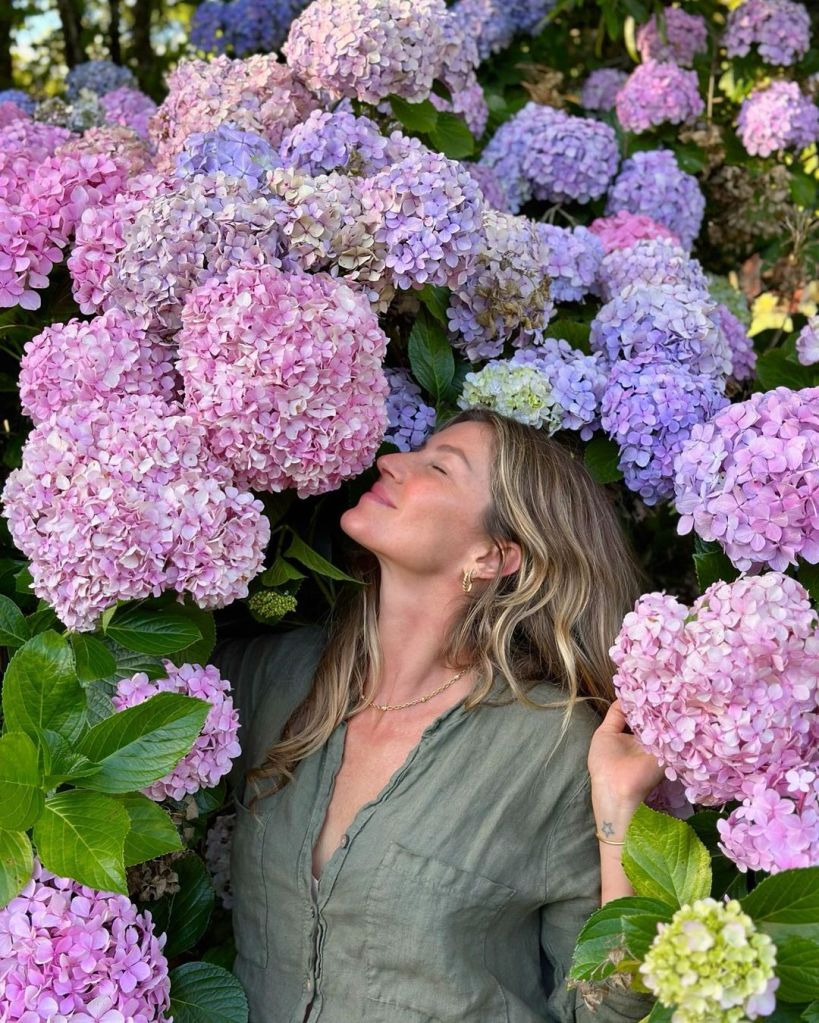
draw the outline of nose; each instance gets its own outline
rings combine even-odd
[[[403,464],[407,454],[400,452],[391,452],[382,455],[376,459],[376,466],[379,472],[396,480],[401,480],[403,473]]]

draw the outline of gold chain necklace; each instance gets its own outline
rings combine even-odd
[[[373,708],[383,711],[402,709],[421,703],[424,703],[440,693],[444,691],[465,675],[469,668],[464,668],[448,681],[427,695],[408,702],[396,705],[385,705],[371,704]]]

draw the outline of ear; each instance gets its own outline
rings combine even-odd
[[[497,544],[494,543],[476,558],[475,579],[488,580],[495,577],[499,571],[502,576],[510,575],[520,568],[522,558],[519,544],[511,541],[502,541]]]

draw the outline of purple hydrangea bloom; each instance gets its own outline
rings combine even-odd
[[[576,302],[584,298],[596,283],[604,253],[602,244],[596,235],[583,226],[570,229],[540,222],[537,226],[538,233],[545,241],[549,249],[547,272],[551,282],[551,296],[555,302]]]
[[[810,18],[807,8],[794,0],[746,0],[729,13],[723,38],[723,44],[729,57],[744,56],[748,54],[752,46],[756,46],[759,55],[766,63],[785,66],[795,64],[807,51],[810,44]]]
[[[517,213],[532,197],[531,184],[525,176],[522,167],[523,156],[529,143],[530,129],[527,125],[527,115],[521,116],[522,111],[500,125],[500,126],[484,148],[478,166],[483,167],[492,172],[503,191],[504,205],[498,208],[511,213]]]
[[[451,94],[451,101],[432,92],[428,98],[438,110],[455,112],[464,119],[471,132],[478,138],[482,135],[486,127],[489,112],[482,88],[478,82],[475,70],[479,62],[477,45],[466,24],[449,9],[443,19],[444,49],[443,64],[438,78]]]
[[[185,141],[183,151],[176,156],[176,173],[178,177],[184,178],[221,172],[230,178],[238,178],[248,189],[258,189],[265,178],[268,170],[279,165],[278,155],[266,138],[254,132],[243,131],[225,122],[212,131],[190,134]]]
[[[436,420],[436,410],[423,402],[421,390],[406,370],[391,368],[385,368],[384,372],[390,389],[386,404],[387,416],[387,428],[383,438],[402,451],[410,451],[422,445],[435,426]]]
[[[755,373],[757,358],[752,341],[747,332],[746,326],[723,303],[718,303],[711,315],[725,338],[730,353],[731,363],[731,378],[739,383],[752,379]]]
[[[236,57],[243,57],[253,54],[277,51],[285,40],[292,21],[306,7],[306,0],[234,0],[224,3],[207,0],[195,10],[191,23],[190,42],[196,49],[223,54],[229,53]]]
[[[813,101],[802,93],[798,84],[791,81],[775,81],[769,86],[754,91],[742,102],[738,117],[738,134],[745,148],[750,155],[768,156],[775,152],[791,149],[801,150],[819,139],[819,109]]]
[[[98,891],[49,872],[35,859],[32,876],[19,894],[0,910],[0,1004],[9,1023],[69,1020],[79,1023],[115,1023],[126,1020],[142,1023],[163,1023],[170,1008],[170,983],[167,959],[163,953],[166,935],[156,935],[150,912],[139,912],[125,895]]]
[[[641,746],[658,758],[669,778],[683,781],[690,801],[712,806],[744,797],[755,784],[768,778],[775,783],[815,755],[819,661],[819,634],[808,594],[798,582],[777,572],[713,583],[689,608],[664,592],[643,595],[629,614],[610,653],[617,667],[614,683],[626,718]]]
[[[734,564],[743,572],[765,565],[779,571],[797,563],[798,556],[812,564],[819,563],[819,481],[816,467],[819,462],[819,387],[797,391],[782,387],[753,395],[747,401],[730,405],[708,422],[695,428],[676,465],[676,506],[681,516],[677,529],[682,535],[694,530],[704,539],[718,541]]]
[[[92,60],[78,64],[69,70],[66,80],[67,97],[70,102],[79,99],[82,91],[87,90],[100,96],[124,86],[136,88],[137,83],[131,71],[108,60]]]
[[[179,693],[206,701],[211,706],[200,733],[191,749],[166,776],[154,782],[144,790],[145,795],[157,802],[167,799],[179,800],[204,788],[212,788],[230,771],[232,762],[241,752],[238,740],[239,715],[233,704],[230,683],[222,678],[214,665],[184,664],[178,667],[169,661],[164,661],[165,677],[151,680],[142,672],[119,681],[112,699],[115,710],[121,711],[141,704],[156,694],[163,692]]]
[[[590,342],[593,350],[603,352],[610,362],[644,355],[649,358],[675,362],[685,367],[689,372],[709,375],[714,380],[724,380],[731,371],[731,358],[726,341],[711,315],[715,306],[706,293],[678,284],[654,285],[637,283],[625,287],[610,301],[601,308],[591,325]]]
[[[673,62],[682,67],[687,67],[692,65],[697,54],[707,51],[708,35],[706,19],[700,15],[691,14],[677,7],[664,7],[661,18],[655,13],[638,29],[636,37],[637,48],[643,61],[653,60]]]
[[[646,504],[653,505],[672,496],[674,491],[674,460],[692,430],[728,402],[712,375],[691,372],[689,368],[676,362],[664,361],[654,353],[644,353],[634,357],[618,360],[613,366],[602,400],[601,420],[603,429],[620,447],[619,467],[623,473],[626,486],[640,495]]]
[[[150,118],[157,109],[156,103],[148,96],[139,90],[125,85],[103,95],[100,100],[107,123],[119,124],[131,128],[140,136],[147,137]]]
[[[279,147],[280,165],[294,168],[307,175],[315,176],[335,171],[364,176],[371,175],[405,157],[414,149],[421,149],[420,143],[405,136],[397,130],[388,137],[382,134],[377,124],[367,116],[357,116],[343,109],[331,111],[316,110],[305,120],[286,133]]]
[[[604,299],[608,301],[630,284],[661,285],[679,285],[708,296],[708,284],[706,276],[699,261],[691,257],[677,244],[664,238],[639,240],[629,247],[615,250],[604,257],[599,270],[599,288]]]
[[[525,344],[533,332],[543,330],[555,311],[547,271],[549,250],[535,223],[525,218],[486,209],[483,216],[485,241],[475,250],[466,281],[453,290],[447,314],[453,344],[473,361],[498,357],[509,337],[518,345]]]
[[[705,208],[705,199],[696,177],[680,170],[673,151],[661,149],[636,153],[624,162],[620,172],[609,193],[606,210],[607,214],[613,214],[622,210],[647,216],[668,228],[679,237],[684,247],[690,249],[700,230]]]
[[[508,201],[508,197],[503,183],[493,168],[487,164],[467,162],[463,161],[462,165],[478,184],[486,204],[490,207],[502,212],[512,212]]]
[[[628,78],[628,73],[622,70],[613,68],[602,68],[592,71],[584,83],[581,92],[581,105],[587,110],[604,112],[614,110],[617,94]]]
[[[505,48],[516,34],[532,34],[554,6],[555,0],[456,0],[451,9],[470,37],[476,40],[480,61]]]
[[[195,9],[190,23],[189,42],[194,49],[203,51],[207,53],[214,52],[224,53],[227,48],[227,42],[223,42],[223,36],[225,25],[225,10],[228,5],[219,0],[206,0]]]
[[[639,134],[666,123],[678,124],[690,122],[703,113],[705,105],[699,93],[699,84],[696,72],[684,69],[671,62],[660,63],[654,59],[637,66],[617,94],[615,106],[618,119],[624,130]]]
[[[798,335],[796,342],[796,352],[798,360],[802,365],[808,366],[819,362],[819,315],[808,318],[807,322]]]
[[[604,359],[599,353],[588,355],[570,346],[566,340],[535,335],[531,341],[535,347],[519,350],[512,359],[513,363],[520,365],[538,365],[547,378],[552,396],[558,408],[559,418],[559,428],[578,431],[583,440],[589,440],[600,424],[599,418],[601,403],[608,375]]]
[[[25,112],[29,116],[33,115],[37,104],[36,100],[23,90],[13,89],[8,89],[4,90],[0,90],[0,103],[8,102],[12,103]]]

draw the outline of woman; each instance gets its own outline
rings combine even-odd
[[[566,451],[539,432],[485,410],[459,414],[417,451],[380,457],[378,482],[340,519],[343,530],[369,555],[371,571],[326,636],[316,628],[225,649],[221,669],[237,685],[244,728],[242,769],[249,772],[239,800],[232,864],[238,974],[248,991],[252,1023],[532,1023],[552,1020],[638,1021],[651,1010],[646,996],[610,990],[593,1015],[565,981],[577,932],[600,902],[632,893],[619,858],[630,815],[662,776],[655,760],[639,751],[613,698],[608,650],[636,593],[634,568],[605,495]]]

